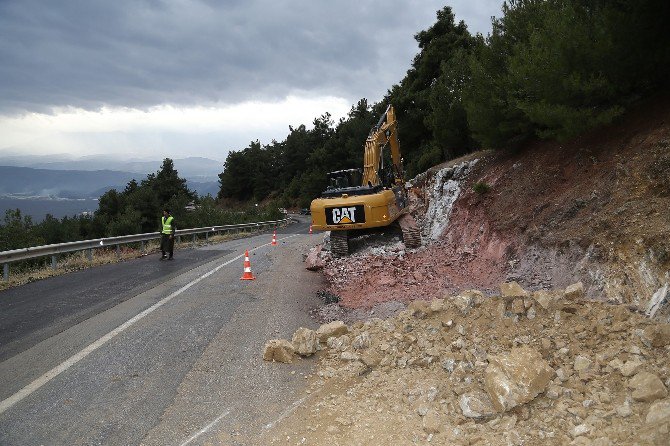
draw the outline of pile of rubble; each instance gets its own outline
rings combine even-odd
[[[557,444],[594,445],[639,444],[669,445],[670,435],[670,327],[632,312],[628,308],[584,299],[581,283],[560,290],[528,292],[513,282],[501,285],[499,295],[488,298],[476,289],[434,299],[414,301],[395,317],[357,322],[348,327],[340,321],[324,325],[316,331],[300,328],[291,341],[273,340],[266,345],[264,359],[287,362],[316,353],[320,355],[319,370],[312,378],[307,398],[297,411],[269,432],[268,444],[326,444],[339,445],[426,444],[486,445]]]

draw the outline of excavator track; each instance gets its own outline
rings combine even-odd
[[[398,220],[402,233],[404,243],[406,248],[413,249],[421,247],[421,235],[420,230],[414,218],[409,214],[403,214]]]
[[[331,231],[330,238],[331,247],[331,251],[336,257],[340,257],[345,256],[349,254],[349,242],[348,231]]]
[[[413,228],[402,228],[402,235],[404,244],[406,248],[413,249],[417,248],[421,246],[421,237],[420,230],[415,227]]]

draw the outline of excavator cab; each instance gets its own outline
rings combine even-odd
[[[328,185],[325,191],[322,192],[321,197],[326,198],[340,197],[343,195],[351,196],[360,195],[366,195],[376,193],[382,189],[382,186],[361,185],[363,173],[362,169],[347,169],[345,170],[335,171],[327,174]]]
[[[327,175],[329,186],[328,184],[328,189],[342,189],[352,187],[356,187],[360,185],[362,180],[362,169],[348,169],[328,173]]]

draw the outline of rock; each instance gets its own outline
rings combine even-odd
[[[661,398],[665,398],[668,394],[667,390],[663,383],[657,375],[644,371],[637,374],[628,381],[628,386],[633,389],[632,396],[634,400],[648,402],[654,401]]]
[[[446,310],[447,308],[444,299],[433,299],[430,303],[430,309],[433,314],[441,312]]]
[[[429,410],[423,418],[423,429],[426,433],[431,434],[439,433],[443,429],[442,422],[440,415],[436,410]]]
[[[317,333],[313,330],[301,327],[294,334],[291,342],[295,350],[295,352],[302,356],[309,356],[313,354],[317,351],[319,342],[317,338]]]
[[[547,291],[543,290],[539,290],[532,294],[532,298],[545,310],[549,309],[553,300],[551,294]]]
[[[463,393],[459,399],[459,404],[463,414],[465,417],[478,419],[494,415],[496,412],[492,402],[488,394],[482,391],[473,391],[475,392]]]
[[[547,398],[554,400],[558,399],[562,394],[562,389],[560,386],[552,385],[547,389],[546,394]]]
[[[535,319],[536,315],[536,313],[535,306],[533,306],[529,308],[526,313],[527,318],[531,320]]]
[[[424,300],[415,300],[408,305],[408,310],[412,316],[417,318],[422,319],[433,314],[433,310],[431,308],[430,303]]]
[[[573,438],[578,437],[584,435],[590,431],[589,427],[585,424],[581,424],[576,426],[575,426],[570,433]]]
[[[642,361],[636,360],[629,360],[624,364],[619,367],[621,374],[625,377],[629,377],[635,375],[640,369],[643,365]]]
[[[362,363],[371,368],[375,367],[380,364],[382,359],[381,355],[373,351],[367,351],[361,355],[360,359]]]
[[[663,400],[657,401],[650,406],[645,420],[647,424],[654,423],[667,418],[670,419],[670,399],[665,399]]]
[[[644,330],[643,335],[644,339],[647,340],[652,347],[660,348],[665,346],[670,345],[670,324],[658,324],[649,326]]]
[[[486,390],[490,397],[496,410],[503,412],[532,400],[540,393],[544,391],[553,377],[555,372],[543,358],[539,352],[527,346],[523,346],[518,348],[514,348],[507,354],[489,357],[489,364],[486,370],[484,379]]]
[[[632,413],[632,409],[631,409],[629,404],[627,402],[616,408],[616,412],[618,416],[624,418],[630,416]]]
[[[338,337],[329,337],[327,341],[327,347],[334,350],[338,350],[343,351],[347,349],[351,342],[349,335],[343,335]]]
[[[345,361],[356,361],[360,359],[359,355],[355,353],[347,351],[345,351],[341,353],[340,358],[341,359]]]
[[[581,371],[589,369],[592,366],[593,362],[588,358],[580,355],[575,358],[575,359],[573,367],[575,371]]]
[[[285,363],[291,363],[295,350],[292,344],[288,340],[280,339],[274,339],[266,342],[264,349],[263,358],[266,361],[273,361]]]
[[[525,298],[529,296],[529,293],[525,290],[516,282],[512,281],[513,282],[504,283],[500,285],[501,298],[502,297],[507,300],[512,300],[518,298]]]
[[[566,299],[573,300],[584,299],[584,290],[583,283],[580,281],[567,287],[564,292],[564,296]]]
[[[471,309],[479,305],[484,299],[484,294],[477,290],[466,290],[451,298],[451,302],[460,310],[463,315],[467,315]]]
[[[368,332],[364,332],[359,335],[355,337],[352,343],[352,348],[358,350],[366,349],[370,347],[371,341],[370,337]]]
[[[524,314],[525,312],[525,308],[523,299],[517,298],[512,301],[511,309],[512,313],[517,314]]]
[[[305,268],[312,271],[316,271],[321,270],[325,266],[325,262],[319,255],[322,250],[322,246],[323,245],[319,244],[311,249],[305,260]]]
[[[338,337],[345,334],[349,331],[347,326],[341,321],[334,321],[329,323],[321,325],[316,331],[318,338],[321,343],[326,343],[329,337]]]

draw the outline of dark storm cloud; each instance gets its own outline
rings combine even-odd
[[[55,106],[70,106],[94,109],[104,105],[142,108],[167,103],[180,105],[207,104],[255,99],[271,100],[302,91],[312,94],[335,95],[354,99],[380,93],[402,77],[417,49],[411,36],[434,22],[436,10],[442,7],[441,2],[424,0],[299,1],[295,0],[254,1],[118,0],[113,1],[61,0],[0,0],[0,112],[27,110],[43,111]]]

